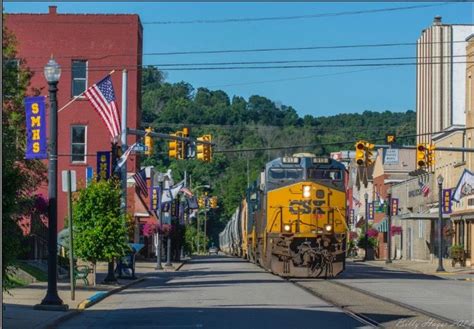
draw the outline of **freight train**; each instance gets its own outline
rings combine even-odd
[[[345,265],[345,254],[347,236],[345,178],[347,174],[344,165],[337,161],[327,157],[320,157],[307,153],[301,153],[288,157],[281,157],[267,163],[259,178],[246,190],[246,195],[219,236],[220,250],[227,254],[245,258],[280,276],[287,277],[331,277],[343,272]]]

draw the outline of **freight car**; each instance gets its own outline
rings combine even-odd
[[[247,191],[246,196],[220,236],[221,250],[228,254],[246,258],[279,275],[286,277],[307,277],[334,276],[343,271],[345,264],[345,252],[347,235],[345,181],[346,170],[343,164],[326,157],[317,157],[312,154],[302,153],[287,157],[278,158],[267,163],[259,178]]]

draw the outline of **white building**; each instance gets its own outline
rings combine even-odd
[[[417,42],[417,72],[416,76],[417,82],[416,104],[417,120],[417,134],[427,134],[418,137],[418,142],[431,143],[431,133],[465,126],[465,100],[466,94],[465,90],[466,54],[466,38],[474,32],[474,25],[453,25],[441,23],[441,16],[434,17],[433,25],[422,31],[421,35]]]

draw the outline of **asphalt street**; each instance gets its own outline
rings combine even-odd
[[[59,328],[213,328],[217,329],[234,328],[244,329],[263,328],[275,329],[336,328],[360,328],[365,326],[354,318],[331,305],[289,282],[266,272],[256,266],[241,259],[222,256],[196,258],[184,265],[179,272],[153,274],[144,281],[137,285],[109,297],[60,325]]]
[[[337,277],[336,281],[369,293],[387,298],[452,320],[460,324],[467,324],[474,327],[474,281],[461,281],[449,279],[449,276],[445,279],[436,276],[406,272],[407,271],[388,270],[381,267],[366,265],[362,263],[352,262],[348,262],[346,269],[341,275]]]

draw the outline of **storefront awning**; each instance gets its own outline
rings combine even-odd
[[[381,221],[379,222],[374,224],[373,227],[378,230],[376,231],[383,232],[387,232],[388,230],[388,219],[386,217]]]

